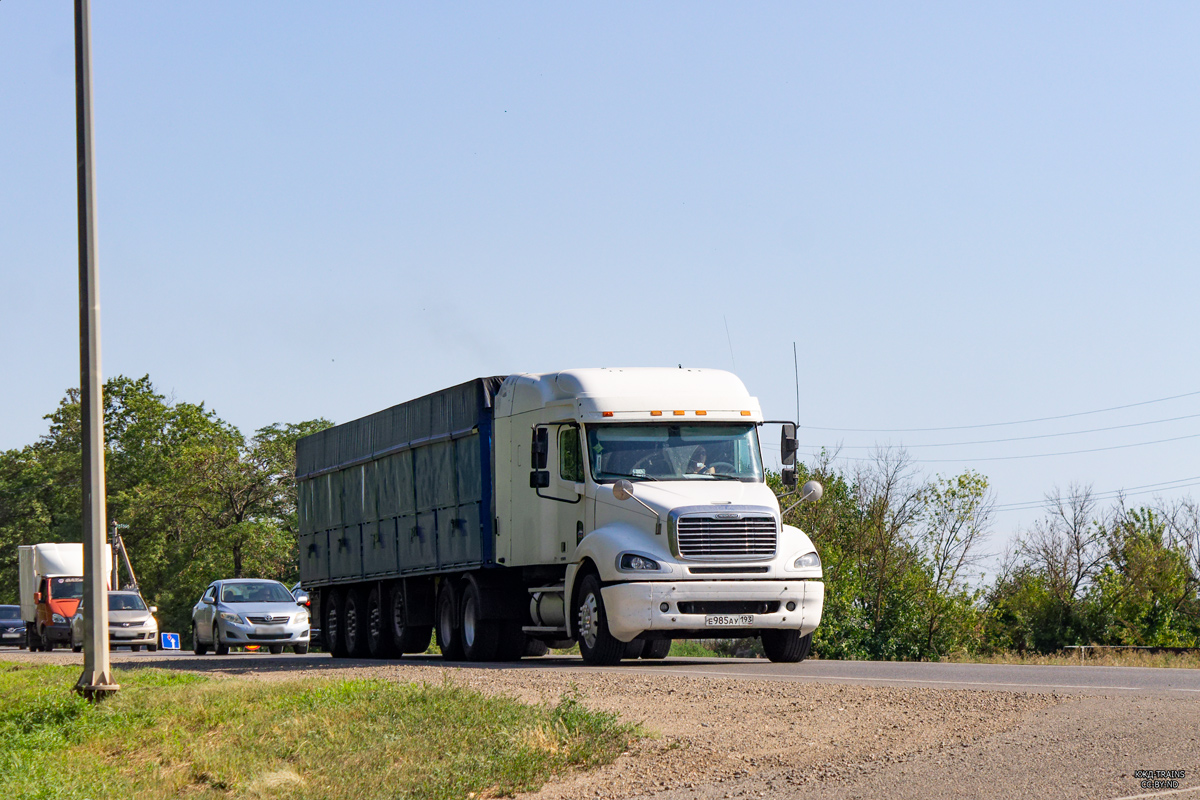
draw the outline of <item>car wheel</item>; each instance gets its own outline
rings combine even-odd
[[[648,641],[642,652],[640,657],[644,659],[655,660],[663,659],[669,654],[672,644],[672,639],[657,639]]]
[[[500,634],[500,621],[482,618],[484,606],[480,591],[474,582],[469,581],[465,590],[462,605],[461,637],[464,657],[470,661],[490,661],[496,658]]]
[[[83,649],[83,645],[73,645],[71,650],[75,653],[81,653]]]
[[[461,660],[463,655],[458,593],[451,578],[442,579],[438,592],[436,606],[436,638],[443,658],[447,660]]]
[[[293,652],[298,655],[303,655],[309,653],[309,644],[299,644],[293,646]]]
[[[201,642],[195,625],[193,622],[192,629],[193,651],[195,655],[202,656],[206,654],[208,650],[208,646]]]
[[[131,645],[130,648],[132,652],[139,652],[141,648],[141,645]]]
[[[764,652],[771,662],[792,663],[803,661],[807,656],[811,646],[812,634],[801,636],[798,630],[774,630],[762,630],[761,637]]]
[[[594,574],[588,574],[583,579],[576,595],[575,610],[580,651],[584,661],[592,666],[605,666],[618,664],[625,652],[626,644],[615,638],[609,631],[601,590],[600,579]]]
[[[157,644],[148,644],[147,647],[148,652],[157,652],[158,646]]]
[[[354,588],[347,591],[343,603],[343,636],[347,653],[350,657],[361,658],[369,657],[370,653],[368,647],[368,626],[369,620],[365,596],[361,588]]]
[[[268,649],[271,654],[276,655],[282,654],[284,650],[284,645],[269,645]]]
[[[221,643],[219,636],[219,627],[214,623],[213,632],[213,636],[214,654],[221,656],[228,655],[230,651],[229,645]]]

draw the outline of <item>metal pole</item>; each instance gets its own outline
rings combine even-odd
[[[75,688],[89,699],[100,697],[120,689],[112,678],[109,655],[105,552],[106,517],[103,408],[100,354],[99,309],[96,260],[95,194],[91,94],[90,23],[89,0],[75,0],[75,38],[78,220],[80,305],[82,459],[84,574],[84,670]]]

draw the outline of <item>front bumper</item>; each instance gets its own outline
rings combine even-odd
[[[25,627],[17,628],[0,628],[0,645],[13,645],[24,646],[27,635]]]
[[[71,630],[69,624],[61,623],[56,623],[43,627],[42,637],[44,641],[56,644],[71,644]]]
[[[694,636],[707,634],[713,638],[740,636],[763,629],[798,629],[803,636],[817,629],[823,611],[824,583],[817,580],[765,580],[761,581],[698,581],[621,583],[603,587],[601,591],[609,629],[615,638],[627,642],[646,632],[679,632]],[[703,604],[707,602],[734,602],[767,603],[778,609],[770,613],[754,613],[752,624],[739,628],[705,626],[708,613],[681,613],[680,604]],[[786,610],[789,602],[795,604],[793,611]],[[667,610],[661,608],[665,602]]]
[[[140,627],[136,628],[110,627],[109,632],[110,646],[141,645],[156,645],[158,640],[158,628],[148,628]]]
[[[239,646],[252,645],[291,645],[308,643],[310,639],[309,622],[278,624],[239,623],[222,620],[220,624],[222,643]]]

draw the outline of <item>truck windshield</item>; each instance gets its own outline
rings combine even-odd
[[[736,480],[746,482],[762,482],[763,474],[755,425],[714,423],[684,424],[635,423],[587,425],[588,452],[593,478],[600,483],[624,478],[639,480]]]
[[[83,577],[59,577],[50,579],[50,597],[55,600],[74,599],[81,599],[83,595]]]

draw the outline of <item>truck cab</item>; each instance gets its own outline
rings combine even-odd
[[[776,495],[766,484],[759,439],[763,417],[759,404],[736,376],[724,371],[693,369],[586,369],[539,375],[510,375],[497,393],[495,419],[496,464],[511,464],[508,481],[497,480],[497,562],[546,573],[546,587],[532,587],[530,634],[558,630],[579,641],[582,654],[591,663],[615,663],[637,639],[650,648],[673,639],[760,636],[772,660],[795,661],[804,657],[823,610],[824,587],[817,549],[801,530],[784,524]],[[562,565],[559,585],[547,564]]]
[[[39,591],[35,594],[36,612],[35,630],[43,650],[49,650],[58,644],[67,645],[71,644],[71,628],[70,623],[83,597],[83,576],[51,575],[42,577],[39,586]]]

